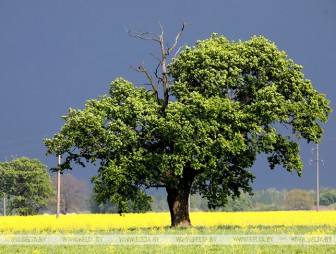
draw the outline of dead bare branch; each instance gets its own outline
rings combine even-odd
[[[157,21],[160,27],[161,31],[160,39],[161,38],[163,38],[164,32],[163,26],[162,25],[159,19]]]
[[[180,30],[177,34],[175,38],[173,46],[167,49],[167,51],[166,55],[169,55],[171,51],[175,48],[178,42],[179,38],[182,34],[184,30],[187,25],[187,24],[188,23],[184,22],[183,21],[182,26]]]
[[[152,77],[148,72],[144,65],[144,63],[142,63],[142,65],[137,68],[136,68],[132,66],[130,66],[130,68],[138,72],[141,72],[145,73],[145,74],[149,81],[152,87],[153,91],[155,94],[157,101],[159,101],[158,92],[155,84]]]
[[[169,90],[168,92],[169,84],[169,74],[167,68],[167,57],[171,52],[177,45],[178,41],[184,30],[188,24],[185,22],[182,23],[182,26],[176,35],[172,46],[165,49],[164,40],[163,38],[164,34],[164,29],[158,18],[158,23],[161,30],[161,34],[156,33],[152,32],[135,32],[130,30],[125,27],[126,31],[128,32],[130,36],[144,40],[150,40],[159,43],[161,51],[161,59],[151,54],[158,62],[157,66],[154,73],[159,85],[161,82],[163,89],[163,96],[164,94],[163,103],[163,110],[167,107],[169,100]],[[152,77],[144,66],[144,63],[138,68],[130,67],[134,70],[145,73],[145,74],[149,80],[155,94],[158,102],[159,102],[158,92],[155,84]],[[180,47],[178,51],[175,55],[180,51],[182,47]],[[161,74],[158,73],[161,66]]]
[[[159,43],[160,43],[160,35],[156,33],[152,32],[145,32],[137,31],[133,31],[125,26],[124,27],[125,29],[131,37],[140,38],[138,39],[146,40],[150,40],[155,41]]]
[[[162,82],[162,76],[161,78],[158,74],[158,70],[161,65],[161,61],[157,66],[154,72],[155,75],[158,81],[158,83]]]
[[[173,58],[177,58],[177,56],[182,49],[187,45],[185,43],[184,45],[179,47],[179,48],[175,53]]]

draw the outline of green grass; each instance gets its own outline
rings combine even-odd
[[[160,254],[177,253],[184,253],[188,254],[201,253],[225,253],[230,254],[237,253],[241,254],[244,253],[248,254],[255,253],[266,253],[271,254],[282,253],[286,254],[291,253],[313,253],[317,254],[322,253],[336,253],[336,246],[330,246],[321,245],[315,246],[294,246],[290,245],[270,246],[251,246],[253,245],[243,246],[239,245],[233,246],[223,246],[219,245],[199,246],[194,245],[182,246],[166,246],[168,245],[160,246],[94,246],[72,245],[70,246],[14,246],[0,247],[0,253],[18,253],[22,254],[27,253],[27,254],[52,253],[76,254],[81,253],[81,254],[88,253],[123,253],[127,254],[144,253],[156,253]]]
[[[64,253],[68,254],[75,253],[123,253],[127,254],[138,253],[159,253],[159,254],[174,253],[244,253],[248,254],[253,253],[265,253],[269,254],[282,253],[312,253],[316,254],[323,253],[336,253],[336,245],[179,245],[89,245],[65,245],[61,246],[55,245],[46,246],[40,245],[6,245],[0,246],[0,254],[5,253],[35,254],[46,253]],[[219,227],[204,227],[182,228],[172,228],[142,229],[134,229],[104,232],[94,232],[98,234],[156,234],[179,234],[183,235],[196,234],[213,234],[217,235],[242,234],[289,234],[293,235],[306,234],[313,234],[317,232],[332,235],[336,235],[336,227],[326,226],[316,227],[318,226],[282,227],[284,226],[270,227],[261,226],[257,227],[248,227],[244,228],[236,226],[221,226]],[[79,231],[78,233],[84,233]]]

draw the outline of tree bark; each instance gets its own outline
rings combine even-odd
[[[182,226],[187,227],[191,226],[191,221],[189,215],[189,205],[188,205],[190,190],[196,174],[193,170],[188,167],[184,169],[182,177],[177,185],[173,187],[166,186],[168,207],[169,207],[171,218],[171,227]]]
[[[167,188],[167,199],[171,217],[171,225],[172,227],[179,226],[191,226],[191,221],[190,221],[188,205],[189,192],[186,191],[182,189],[183,190],[173,189]]]

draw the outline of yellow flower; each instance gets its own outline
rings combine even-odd
[[[60,233],[65,232],[69,233],[76,232],[91,233],[100,231],[105,232],[119,230],[127,231],[137,229],[141,232],[145,228],[150,229],[150,233],[157,233],[164,232],[166,227],[170,227],[170,217],[169,213],[147,213],[143,214],[126,214],[123,216],[116,214],[90,214],[64,215],[57,219],[55,215],[27,216],[0,216],[0,234],[25,233],[36,233],[40,234],[47,233]],[[275,229],[281,233],[283,228],[287,228],[293,226],[329,226],[330,233],[335,232],[336,222],[336,211],[322,211],[318,212],[312,211],[277,211],[273,212],[196,212],[190,214],[191,219],[193,226],[202,226],[206,227],[219,226],[238,226],[240,232],[250,230],[252,226],[255,232],[259,233],[258,226],[275,226],[279,228]],[[321,230],[312,233],[321,234],[329,233]],[[189,228],[189,233],[193,234],[195,229]],[[174,229],[170,229],[170,233],[174,233]]]

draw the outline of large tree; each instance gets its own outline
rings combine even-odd
[[[311,209],[313,206],[314,201],[312,196],[310,195],[309,195],[308,191],[301,189],[293,189],[286,194],[284,202],[286,208],[290,210],[311,210]]]
[[[186,47],[166,66],[167,57],[175,46],[184,26],[177,35],[172,47],[165,49],[162,34],[129,32],[133,36],[159,43],[162,55],[158,58],[158,66],[152,76],[143,64],[137,70],[146,74],[152,89],[138,87],[122,78],[118,78],[111,83],[109,94],[98,99],[87,101],[84,110],[70,109],[64,125],[54,138],[44,140],[50,154],[65,154],[65,159],[61,169],[71,169],[73,162],[84,165],[86,162],[99,163],[98,175],[93,178],[97,200],[101,202],[109,200],[117,206],[120,212],[126,212],[130,208],[142,211],[150,208],[150,199],[146,194],[146,189],[153,187],[162,187],[166,189],[171,218],[171,226],[190,225],[188,206],[188,194],[199,193],[208,200],[209,209],[225,205],[230,197],[238,197],[241,191],[251,193],[250,184],[254,177],[250,170],[259,154],[266,152],[271,169],[280,164],[289,171],[296,171],[301,175],[302,165],[299,154],[298,140],[302,138],[310,142],[320,142],[323,132],[319,122],[326,122],[331,109],[325,96],[314,89],[310,81],[304,78],[301,67],[288,58],[285,52],[279,50],[276,45],[263,37],[254,37],[247,41],[232,42],[214,33],[208,40],[198,41],[195,47]]]
[[[30,215],[37,214],[40,210],[46,206],[48,199],[52,194],[52,187],[50,178],[46,166],[36,159],[31,159],[23,157],[15,159],[9,162],[1,162],[0,165],[1,184],[0,189],[0,193],[5,193],[9,197],[8,206],[10,213],[21,215]]]

